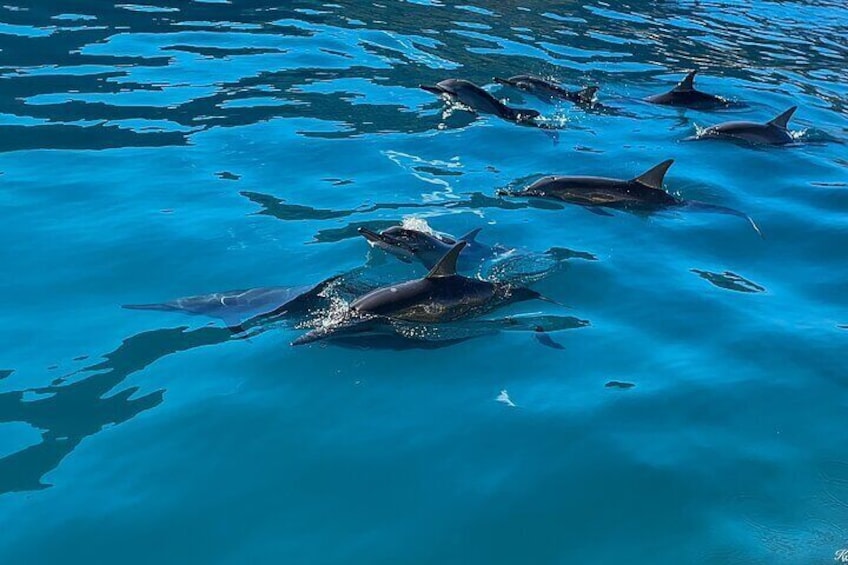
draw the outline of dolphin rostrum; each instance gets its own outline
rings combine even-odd
[[[696,201],[687,201],[671,195],[662,188],[664,178],[667,171],[674,161],[666,160],[640,175],[630,180],[591,176],[547,176],[516,192],[498,191],[500,195],[511,196],[548,198],[584,206],[596,211],[603,207],[635,211],[648,211],[676,207],[682,207],[694,211],[706,211],[734,215],[747,219],[758,234],[762,235],[757,225],[747,214],[730,208]]]
[[[694,86],[694,80],[697,70],[692,70],[670,91],[660,94],[649,96],[644,100],[656,104],[687,107],[694,108],[711,108],[727,106],[730,104],[728,100],[720,97],[697,90]]]
[[[517,122],[529,122],[540,115],[537,111],[529,109],[519,109],[508,107],[482,88],[466,80],[456,79],[446,79],[434,85],[419,85],[422,89],[452,101],[457,101],[479,113],[494,114],[506,120]]]
[[[775,145],[785,145],[795,142],[788,130],[788,122],[798,107],[793,106],[773,119],[765,123],[742,121],[734,121],[722,123],[709,127],[693,137],[687,138],[688,140],[725,139],[737,141],[742,141],[754,144]]]
[[[526,287],[465,277],[457,274],[457,259],[468,242],[458,241],[425,277],[376,289],[353,301],[345,319],[319,328],[297,338],[291,345],[301,345],[322,339],[344,330],[357,330],[371,326],[375,323],[389,323],[393,321],[423,323],[442,323],[460,320],[484,313],[504,304],[533,299],[550,300]]]
[[[552,81],[533,75],[516,75],[506,79],[495,77],[494,82],[502,85],[509,86],[528,92],[534,95],[547,100],[556,99],[563,99],[581,105],[592,105],[599,87],[595,86],[590,86],[580,90],[574,91],[569,91],[558,84]]]

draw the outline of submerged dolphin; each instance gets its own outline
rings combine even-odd
[[[674,87],[671,91],[660,94],[649,96],[645,100],[655,104],[690,107],[691,108],[706,108],[728,106],[730,102],[720,97],[697,90],[694,86],[694,79],[697,69],[689,72],[683,80]]]
[[[768,122],[762,123],[743,121],[734,121],[717,124],[706,129],[696,136],[686,139],[690,140],[719,139],[726,139],[756,144],[775,145],[793,144],[794,140],[788,130],[788,122],[798,107],[794,106]]]
[[[762,235],[757,225],[748,215],[733,209],[701,202],[681,200],[662,189],[665,174],[674,161],[667,160],[638,176],[630,180],[590,176],[546,176],[518,192],[500,191],[500,195],[513,196],[550,198],[595,209],[600,206],[618,209],[651,211],[671,207],[683,207],[696,211],[707,211],[738,216],[748,220],[757,233]]]
[[[561,99],[582,105],[588,105],[592,104],[599,87],[595,86],[590,86],[577,91],[569,91],[558,84],[552,81],[533,75],[517,75],[506,79],[495,77],[494,82],[503,85],[514,87],[545,99]]]
[[[428,270],[433,268],[444,255],[459,241],[463,241],[468,244],[459,257],[460,270],[464,271],[471,270],[485,260],[495,255],[497,251],[493,248],[477,242],[476,238],[482,228],[477,228],[457,239],[445,235],[425,232],[400,226],[393,226],[379,233],[364,227],[358,228],[359,233],[372,245],[385,251],[408,263],[413,259],[420,261]]]
[[[520,109],[508,107],[482,88],[468,81],[459,79],[446,79],[434,85],[419,85],[422,89],[453,101],[457,101],[479,113],[493,114],[507,120],[518,122],[529,122],[540,115],[538,111],[527,109]]]
[[[455,321],[481,314],[504,304],[533,299],[547,300],[538,293],[526,287],[465,277],[457,274],[457,259],[468,242],[460,241],[453,246],[433,268],[426,277],[376,289],[353,301],[346,318],[336,323],[319,328],[297,338],[291,345],[300,345],[323,339],[341,331],[360,331],[393,321],[423,323],[441,323]]]
[[[304,316],[320,302],[319,295],[337,276],[314,285],[287,287],[280,286],[228,291],[182,298],[163,303],[123,305],[124,309],[181,312],[194,315],[201,315],[221,319],[229,326],[237,326],[249,320],[287,314],[293,316]]]

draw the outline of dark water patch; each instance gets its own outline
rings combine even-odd
[[[216,172],[216,176],[223,180],[227,180],[236,181],[240,179],[240,175],[235,174],[227,171]]]
[[[839,188],[848,187],[848,182],[810,182],[810,185],[819,187],[828,188]]]
[[[272,216],[282,220],[290,221],[313,220],[324,220],[342,218],[355,214],[368,213],[383,210],[457,208],[482,209],[480,208],[519,209],[537,207],[545,208],[544,204],[540,206],[533,202],[512,201],[501,198],[494,198],[481,193],[470,193],[459,199],[425,203],[419,202],[363,204],[360,208],[343,210],[320,209],[302,205],[286,204],[282,199],[266,194],[247,191],[240,192],[240,194],[263,208],[256,214]]]
[[[578,145],[573,148],[577,151],[589,153],[599,154],[603,154],[605,152],[602,150],[593,148],[586,146],[582,146]]]
[[[604,387],[610,388],[625,389],[629,389],[635,387],[635,384],[633,383],[613,380],[606,383]]]
[[[82,361],[88,359],[89,356],[87,355],[82,355],[75,357],[71,360],[76,361]]]
[[[590,261],[598,261],[597,256],[591,253],[582,251],[572,250],[567,248],[557,247],[553,247],[548,250],[545,253],[560,261],[572,259],[580,259]]]
[[[334,186],[343,186],[355,183],[355,181],[351,179],[327,178],[321,180],[331,183]]]
[[[228,48],[218,47],[207,47],[188,45],[172,45],[161,48],[164,50],[170,50],[196,54],[206,57],[213,58],[225,58],[237,56],[243,56],[269,54],[284,54],[288,52],[286,49],[251,47]]]
[[[232,339],[232,334],[224,328],[205,328],[189,331],[185,327],[144,332],[125,339],[117,349],[103,356],[104,361],[84,368],[74,374],[78,379],[66,385],[64,379],[47,386],[0,394],[0,422],[24,422],[42,431],[42,440],[39,444],[29,447],[0,459],[0,493],[43,489],[50,486],[41,482],[41,478],[53,469],[87,437],[97,433],[107,426],[120,424],[160,404],[163,400],[164,390],[158,390],[138,396],[139,387],[130,387],[114,392],[123,380],[167,355],[199,347],[221,343]],[[31,401],[24,399],[31,392],[40,397]]]
[[[290,221],[315,220],[326,220],[346,217],[356,213],[356,210],[341,210],[337,211],[326,209],[319,209],[307,206],[287,204],[281,199],[265,194],[246,191],[242,191],[240,194],[255,203],[263,208],[256,214],[267,215],[283,220]]]
[[[590,321],[572,316],[546,315],[520,315],[518,316],[511,316],[485,323],[509,331],[518,331],[539,332],[539,329],[544,332],[554,332],[572,329],[582,328],[591,325]]]
[[[460,171],[456,171],[444,169],[436,167],[428,166],[416,166],[412,168],[419,172],[430,174],[436,176],[460,176],[464,174]]]
[[[353,222],[341,228],[328,228],[319,230],[313,237],[313,240],[309,243],[333,243],[349,239],[363,238],[358,230],[362,227],[378,232],[398,224],[398,222],[385,220],[371,220],[373,221]]]
[[[156,132],[140,133],[114,126],[98,124],[93,126],[49,125],[24,127],[20,126],[0,126],[0,152],[6,152],[39,149],[74,149],[101,150],[125,147],[158,147],[184,145],[188,143],[187,135],[179,132]]]
[[[691,272],[695,273],[715,286],[733,291],[749,293],[755,293],[766,292],[765,288],[739,275],[732,272],[726,271],[722,273],[717,273],[695,269],[691,269]]]

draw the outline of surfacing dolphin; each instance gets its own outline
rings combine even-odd
[[[745,121],[736,121],[726,122],[709,127],[695,136],[686,139],[690,140],[723,139],[762,145],[784,145],[793,143],[794,139],[787,129],[789,120],[797,109],[797,106],[793,106],[775,118],[765,123],[761,123]]]
[[[697,70],[692,70],[670,91],[660,94],[649,96],[645,100],[651,103],[664,105],[679,106],[699,109],[725,107],[732,105],[729,101],[723,98],[697,90],[694,86],[694,80]]]
[[[327,285],[339,277],[334,277],[313,285],[287,287],[281,286],[265,287],[243,290],[234,290],[182,298],[163,303],[123,305],[124,309],[180,312],[222,319],[228,327],[236,327],[252,320],[286,315],[291,316],[304,316],[321,303],[320,295]]]
[[[546,100],[556,99],[560,99],[572,102],[579,105],[590,105],[594,102],[596,94],[599,89],[599,86],[590,86],[580,90],[574,91],[569,91],[555,82],[533,75],[516,75],[506,79],[495,77],[494,82],[502,85],[514,87]]]
[[[499,191],[500,195],[510,196],[547,198],[584,206],[596,211],[600,207],[604,207],[634,211],[649,211],[677,207],[682,207],[692,211],[701,211],[727,214],[745,218],[762,238],[762,234],[752,218],[742,212],[721,206],[695,201],[687,201],[671,195],[662,188],[664,178],[667,171],[674,161],[667,160],[638,176],[630,180],[591,176],[547,176],[516,192],[506,191]]]
[[[345,333],[370,330],[376,325],[390,323],[394,321],[430,324],[456,321],[482,314],[505,304],[534,299],[550,300],[526,287],[465,277],[457,274],[457,259],[468,242],[460,241],[453,246],[425,277],[376,289],[353,301],[343,319],[311,331],[294,340],[291,345],[302,345],[326,338],[340,332]]]
[[[452,101],[457,101],[478,113],[494,114],[506,120],[523,123],[531,122],[540,115],[537,111],[529,109],[520,109],[508,107],[482,88],[467,80],[455,79],[446,79],[434,85],[419,85],[422,89]]]
[[[364,227],[358,228],[358,232],[373,246],[383,250],[406,262],[414,260],[420,261],[428,270],[433,268],[444,255],[459,241],[463,241],[468,244],[459,256],[459,271],[471,271],[484,261],[495,256],[499,252],[494,248],[477,242],[476,238],[482,228],[475,229],[459,238],[453,238],[446,235],[426,232],[401,226],[393,226],[379,233]]]

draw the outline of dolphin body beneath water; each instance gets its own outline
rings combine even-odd
[[[243,290],[234,290],[182,298],[163,303],[123,305],[124,309],[178,312],[221,319],[230,327],[236,327],[248,321],[285,315],[290,316],[305,316],[321,302],[320,294],[330,283],[339,277],[334,277],[314,285],[287,287],[281,286],[265,287]]]
[[[709,127],[697,135],[686,139],[689,140],[723,139],[735,141],[741,141],[753,144],[766,145],[786,145],[795,141],[788,129],[788,123],[798,106],[793,106],[773,119],[765,123],[761,123],[745,121],[736,121],[726,122]]]
[[[517,75],[505,79],[496,77],[493,79],[495,83],[516,88],[547,100],[556,99],[560,99],[572,102],[579,105],[592,105],[599,87],[595,86],[590,86],[580,90],[574,91],[569,91],[558,84],[552,81],[533,75]]]
[[[516,302],[534,299],[547,300],[541,294],[526,287],[465,277],[457,274],[457,260],[468,242],[459,240],[424,278],[409,281],[376,289],[353,301],[345,319],[311,331],[294,340],[291,345],[302,345],[326,338],[336,334],[371,330],[375,325],[384,325],[393,321],[429,324],[456,321],[487,312],[497,307]]]
[[[670,91],[660,94],[650,96],[645,99],[648,102],[663,105],[678,106],[698,109],[726,107],[732,103],[723,98],[697,90],[694,86],[694,80],[697,70],[692,70]]]
[[[457,101],[478,113],[494,114],[506,120],[523,123],[530,122],[541,114],[537,111],[529,109],[520,109],[508,107],[482,88],[467,80],[455,79],[446,79],[434,85],[419,85],[422,89],[452,101]]]
[[[406,262],[413,260],[420,261],[428,270],[432,269],[445,254],[459,241],[465,241],[467,245],[460,255],[458,263],[460,271],[470,271],[484,261],[498,254],[498,249],[477,242],[476,238],[482,228],[477,228],[457,239],[442,234],[430,233],[398,226],[393,226],[379,233],[364,227],[358,228],[359,233],[373,246],[383,250]]]
[[[675,207],[681,207],[694,211],[714,212],[738,216],[746,219],[760,236],[763,234],[750,216],[734,209],[702,202],[679,199],[662,189],[665,174],[674,161],[666,160],[640,175],[630,180],[591,176],[547,176],[516,192],[500,191],[500,195],[509,196],[547,198],[584,206],[595,211],[603,207],[635,211],[651,211]]]

